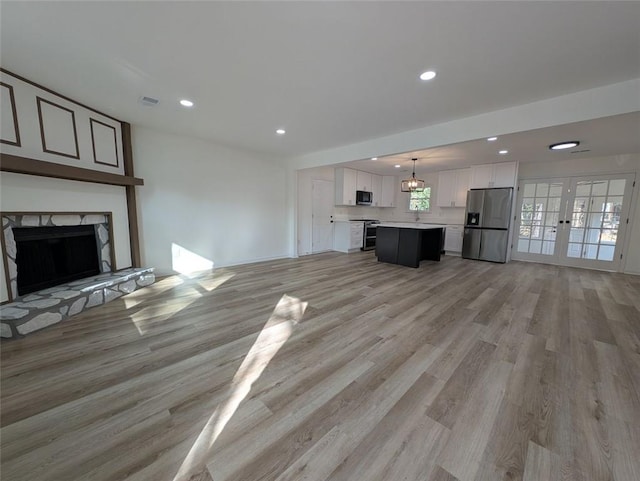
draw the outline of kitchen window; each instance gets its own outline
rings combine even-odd
[[[431,186],[425,186],[424,190],[420,191],[414,191],[410,193],[409,200],[409,211],[414,212],[429,212],[430,208]]]

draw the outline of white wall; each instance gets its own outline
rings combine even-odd
[[[219,266],[239,264],[268,259],[287,257],[289,253],[290,233],[287,217],[287,171],[273,159],[224,147],[201,140],[162,133],[138,127],[133,127],[133,148],[136,176],[144,179],[145,185],[137,189],[140,221],[141,249],[144,266],[155,266],[159,274],[175,272],[171,245],[175,244]]]
[[[3,172],[0,176],[0,206],[3,212],[112,212],[115,255],[115,269],[122,269],[131,266],[128,220],[125,192],[124,187],[106,185]],[[0,272],[1,277],[0,290],[1,301],[6,301],[8,297],[4,272]]]
[[[553,162],[538,163],[534,162],[528,163],[521,163],[519,167],[519,179],[528,179],[588,175],[612,173],[630,173],[636,175],[636,184],[632,195],[629,225],[624,239],[623,262],[623,272],[635,274],[640,274],[640,199],[639,195],[640,185],[640,153],[588,159],[576,159]]]

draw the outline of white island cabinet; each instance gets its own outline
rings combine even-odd
[[[359,251],[363,247],[364,231],[364,221],[334,221],[334,250],[347,253],[350,252]]]

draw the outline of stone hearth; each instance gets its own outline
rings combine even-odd
[[[105,273],[92,277],[75,281],[26,295],[0,307],[0,338],[15,338],[44,328],[92,307],[100,305],[132,292],[142,287],[152,284],[155,280],[154,268],[131,268],[120,271]]]

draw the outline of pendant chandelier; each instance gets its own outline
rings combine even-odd
[[[406,192],[423,191],[425,187],[425,180],[416,179],[415,174],[415,164],[418,158],[413,158],[412,160],[414,164],[413,167],[413,172],[411,178],[404,180],[402,180],[401,185],[401,191]]]

